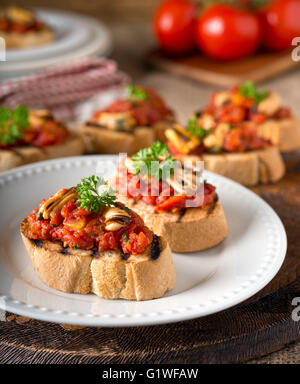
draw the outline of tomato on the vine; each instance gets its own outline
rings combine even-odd
[[[199,15],[196,25],[196,40],[199,47],[203,52],[214,59],[225,60],[233,60],[242,58],[253,54],[257,49],[261,41],[261,27],[258,18],[254,13],[226,4],[220,4],[207,8],[204,12]]]
[[[270,2],[267,6],[263,7],[258,13],[263,29],[263,46],[270,51],[281,51],[290,48],[293,38],[300,36],[300,0],[275,0]]]
[[[194,28],[195,24],[197,6],[196,6],[195,2],[188,0],[166,0],[158,7],[154,16],[153,23],[154,30],[160,45],[162,49],[168,52],[177,54],[186,53],[192,50],[195,46]]]

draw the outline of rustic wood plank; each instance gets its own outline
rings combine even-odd
[[[291,52],[274,53],[274,54],[262,52],[248,58],[236,61],[228,62],[216,61],[197,53],[182,57],[176,57],[168,55],[156,49],[146,57],[146,61],[159,69],[194,80],[214,85],[226,87],[241,83],[250,79],[256,82],[261,82],[276,76],[299,66],[300,62],[294,62],[291,58]]]

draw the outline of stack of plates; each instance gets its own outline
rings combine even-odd
[[[86,57],[107,55],[111,49],[111,37],[107,28],[101,23],[93,18],[68,12],[36,9],[37,17],[51,27],[55,32],[56,38],[54,42],[48,45],[24,50],[7,50],[6,55],[6,62],[0,62],[0,78],[3,79],[12,77],[28,75],[38,70],[44,69],[51,65],[64,63]]]

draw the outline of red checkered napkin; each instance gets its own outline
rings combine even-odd
[[[13,108],[20,104],[32,108],[46,108],[51,110],[57,119],[64,120],[73,119],[75,107],[80,103],[96,95],[109,91],[121,88],[129,82],[129,77],[124,73],[119,71],[115,62],[110,60],[99,58],[93,58],[91,59],[85,59],[65,65],[55,66],[37,74],[17,79],[0,82],[0,104]]]

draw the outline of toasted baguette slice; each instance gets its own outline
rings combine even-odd
[[[85,143],[87,153],[92,153],[115,154],[122,152],[129,154],[133,154],[142,148],[150,146],[155,139],[155,134],[153,129],[149,127],[142,127],[135,129],[132,133],[113,131],[103,128],[91,125],[82,125],[82,131]]]
[[[293,117],[279,120],[274,120],[270,119],[262,124],[257,125],[257,129],[259,136],[270,140],[274,145],[278,146],[281,152],[286,152],[298,149],[300,148],[300,125],[298,119]]]
[[[148,300],[160,297],[167,291],[174,287],[176,280],[176,274],[171,252],[167,243],[163,238],[156,236],[154,241],[160,243],[160,252],[153,257],[152,243],[144,254],[136,256],[122,255],[120,251],[108,251],[104,252],[77,250],[63,247],[61,242],[42,241],[30,239],[28,235],[28,223],[26,218],[21,225],[21,234],[35,270],[42,281],[50,287],[64,292],[71,293],[87,294],[92,292],[101,297],[109,299]]]
[[[184,161],[186,158],[195,162],[203,159],[205,169],[227,177],[247,186],[253,186],[259,183],[272,183],[276,182],[282,178],[285,172],[285,166],[278,148],[273,145],[262,150],[242,153],[205,154],[200,157],[196,156],[176,155],[177,160]]]
[[[169,244],[172,251],[177,252],[193,252],[203,250],[215,246],[225,239],[228,233],[228,229],[226,220],[222,206],[218,198],[212,203],[202,208],[187,208],[182,210],[177,213],[167,212],[154,212],[153,207],[144,203],[142,200],[136,200],[119,195],[118,200],[122,202],[127,206],[139,214],[143,219],[146,225],[150,227],[154,232],[164,237]]]
[[[156,140],[160,140],[165,141],[164,131],[174,122],[174,116],[170,115],[166,119],[159,122],[150,127],[141,127],[135,128],[133,132],[131,133],[110,130],[91,124],[93,123],[86,124],[82,126],[82,130],[87,153],[92,153],[115,154],[122,152],[131,155],[143,148],[148,147]]]
[[[84,150],[84,144],[81,136],[73,133],[73,134],[69,136],[63,144],[57,145],[53,145],[41,148],[30,146],[17,147],[10,149],[0,149],[0,173],[16,167],[19,166],[39,161],[61,157],[65,157],[79,155],[83,154]]]
[[[55,36],[53,31],[46,27],[39,31],[30,31],[25,33],[9,32],[0,31],[0,37],[4,38],[7,49],[25,49],[45,45],[50,43],[54,40]]]

